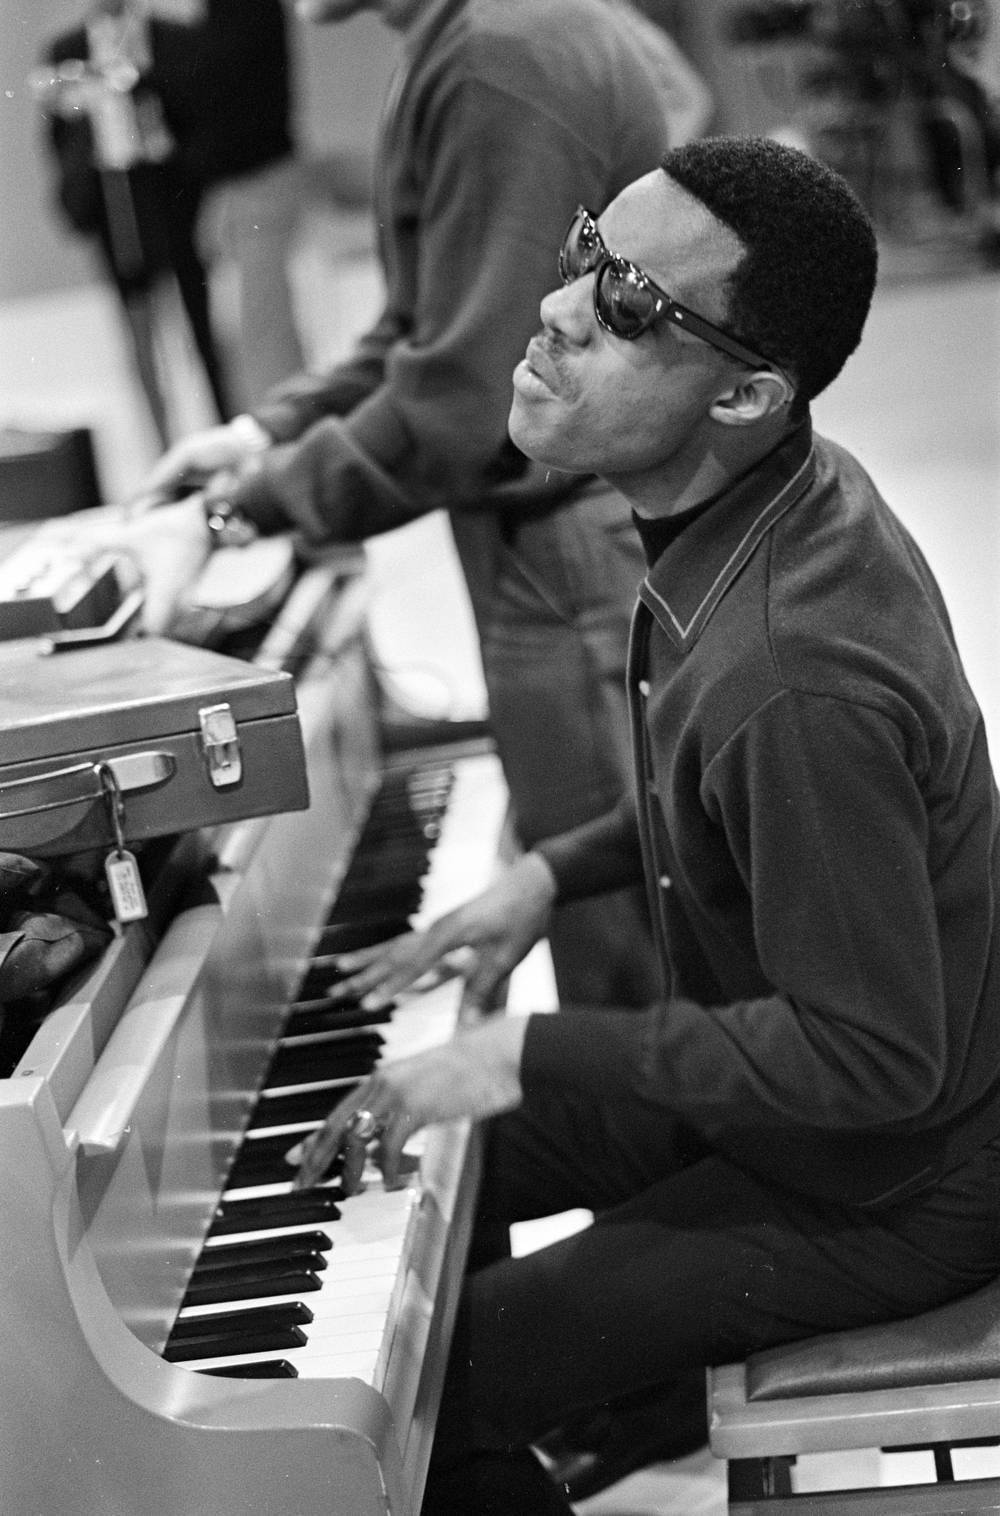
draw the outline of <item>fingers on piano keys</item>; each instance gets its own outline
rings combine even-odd
[[[377,795],[329,917],[317,939],[203,1248],[163,1355],[202,1373],[239,1377],[296,1377],[308,1347],[312,1371],[349,1373],[373,1367],[398,1271],[399,1236],[349,1243],[336,1254],[342,1190],[337,1182],[340,1159],[322,1186],[293,1193],[287,1150],[322,1123],[331,1108],[376,1066],[385,1042],[377,1027],[390,1021],[392,1007],[367,1012],[349,1001],[332,1004],[326,992],[338,976],[335,956],[405,932],[421,901],[421,883],[449,796],[451,771],[438,765],[425,770],[390,772]]]

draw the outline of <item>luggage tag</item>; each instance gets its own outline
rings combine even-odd
[[[125,848],[124,819],[125,804],[117,777],[109,763],[101,762],[95,766],[100,780],[115,837],[115,846],[105,859],[105,872],[115,917],[119,925],[144,919],[149,913],[137,861],[133,853]]]

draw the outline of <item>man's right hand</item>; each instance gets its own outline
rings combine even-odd
[[[347,975],[328,989],[333,1000],[361,999],[366,1009],[381,1008],[399,993],[425,977],[455,971],[454,958],[460,954],[463,960],[460,971],[466,980],[462,1009],[467,1012],[488,1012],[494,1007],[499,986],[535,943],[546,934],[557,889],[547,863],[537,854],[529,852],[508,868],[492,887],[436,920],[423,931],[412,932],[373,947],[339,955],[335,963]]]
[[[168,497],[182,487],[197,487],[221,472],[241,473],[270,443],[266,435],[248,416],[241,416],[231,423],[206,429],[181,439],[166,451],[144,481],[141,494],[154,500],[158,497]]]

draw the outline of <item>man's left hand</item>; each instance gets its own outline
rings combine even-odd
[[[143,629],[147,634],[172,635],[175,620],[186,596],[210,557],[211,547],[201,495],[191,495],[180,501],[135,514],[120,506],[107,506],[55,518],[44,524],[44,541],[55,553],[61,548],[72,554],[108,552],[120,553],[133,562],[138,581],[144,586]]]
[[[403,1176],[403,1145],[424,1126],[465,1118],[478,1121],[514,1108],[521,1102],[520,1062],[527,1018],[511,1016],[496,1018],[458,1033],[450,1042],[381,1067],[332,1111],[320,1128],[286,1154],[288,1161],[299,1166],[292,1188],[305,1189],[320,1182],[348,1139],[358,1130],[359,1112],[366,1118],[360,1129],[375,1146],[375,1155],[387,1189],[397,1187]]]

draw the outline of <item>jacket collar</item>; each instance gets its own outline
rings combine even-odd
[[[639,588],[639,596],[669,637],[680,646],[694,644],[717,605],[767,532],[810,486],[815,470],[811,423],[807,419],[768,455],[719,495],[709,508],[689,525],[653,565]]]

